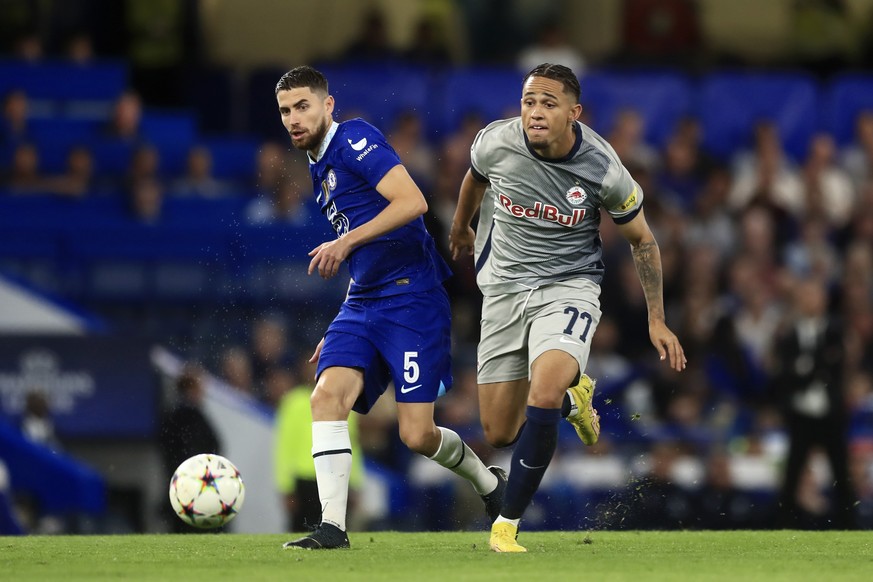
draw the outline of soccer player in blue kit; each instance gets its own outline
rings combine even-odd
[[[346,299],[311,358],[318,362],[316,387],[311,398],[313,454],[322,513],[322,523],[311,534],[283,545],[287,548],[320,549],[347,548],[346,517],[351,451],[347,420],[351,410],[366,414],[392,380],[394,384],[400,436],[405,445],[470,481],[483,500],[491,522],[498,516],[507,478],[500,467],[486,467],[456,432],[434,424],[434,400],[451,387],[450,305],[442,283],[451,273],[420,218],[428,208],[424,197],[381,132],[359,118],[340,123],[333,121],[334,98],[329,95],[327,78],[309,66],[299,66],[282,75],[275,89],[281,119],[294,147],[307,152],[317,202],[338,236],[313,248],[308,271],[329,279],[337,274],[342,262],[347,262],[352,279]]]

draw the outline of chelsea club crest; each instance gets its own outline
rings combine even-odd
[[[328,186],[330,191],[334,191],[337,185],[337,178],[334,170],[332,169],[328,171],[327,180]]]

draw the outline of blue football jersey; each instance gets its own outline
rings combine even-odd
[[[334,134],[329,133],[321,150],[321,156],[315,163],[310,159],[310,169],[317,201],[323,214],[331,223],[338,237],[371,220],[390,203],[376,191],[376,186],[389,170],[402,162],[380,131],[360,118],[339,123]],[[353,250],[347,260],[352,281],[349,297],[384,297],[401,293],[426,291],[441,283],[451,274],[450,269],[438,253],[433,240],[420,217],[413,221],[366,243]]]

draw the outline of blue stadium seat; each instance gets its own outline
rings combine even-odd
[[[699,112],[704,134],[704,145],[713,154],[726,159],[742,148],[751,146],[754,126],[757,122],[765,120],[773,121],[779,129],[786,151],[797,160],[805,159],[809,139],[818,126],[819,104],[819,90],[813,79],[802,73],[715,73],[703,78],[700,91]]]
[[[197,138],[197,131],[196,120],[193,114],[186,111],[161,111],[147,110],[143,115],[140,126],[140,133],[143,140],[155,146],[160,154],[162,172],[171,175],[178,175],[184,171],[189,149],[195,142]]]
[[[135,142],[111,138],[99,138],[90,145],[93,156],[95,168],[95,172],[100,175],[115,177],[122,176],[127,170],[130,164],[130,160],[137,144]]]
[[[441,80],[440,89],[432,92],[432,99],[428,109],[432,112],[429,125],[431,131],[439,138],[445,137],[459,127],[461,121],[467,114],[479,114],[485,124],[498,119],[515,116],[519,114],[523,75],[513,68],[473,67],[449,71]]]
[[[852,142],[855,136],[855,123],[858,113],[864,110],[873,110],[873,75],[851,74],[844,74],[834,78],[826,88],[823,101],[823,127],[833,134],[839,145],[845,145]]]
[[[216,177],[240,180],[246,180],[254,176],[257,153],[261,142],[251,137],[216,137],[201,140],[200,144],[206,147],[212,155],[213,161],[213,172]]]
[[[186,225],[153,227],[127,221],[97,229],[76,229],[76,235],[69,238],[70,252],[82,277],[81,291],[89,297],[110,300],[156,299],[167,301],[218,298],[224,289],[223,262],[226,258],[227,234],[221,229],[194,228]]]
[[[316,300],[340,303],[347,287],[348,277],[344,274],[325,281],[316,275],[308,276],[306,270],[309,262],[308,251],[324,240],[330,240],[334,236],[327,232],[327,224],[319,224],[300,228],[284,225],[245,226],[235,230],[232,255],[229,260],[233,267],[236,280],[240,287],[236,292],[241,296],[255,301],[272,300]]]
[[[71,119],[60,117],[56,118],[41,118],[29,120],[29,133],[40,154],[40,170],[49,173],[60,173],[65,169],[67,156],[72,147],[78,145],[88,146],[100,133],[100,123],[90,119]]]
[[[684,116],[693,112],[693,94],[691,85],[684,75],[666,72],[640,72],[630,73],[594,71],[581,78],[581,102],[591,117],[591,125],[600,134],[606,136],[611,129],[619,112],[624,109],[634,109],[645,119],[645,137],[648,142],[661,147],[673,131],[677,122]]]
[[[356,65],[333,66],[327,65],[319,68],[328,79],[330,92],[336,99],[336,119],[346,119],[352,117],[361,117],[386,133],[390,131],[398,114],[405,111],[416,111],[427,121],[429,113],[430,76],[425,69],[399,66]]]
[[[117,98],[127,86],[127,67],[122,61],[101,61],[96,64],[83,66],[63,61],[45,61],[34,64],[12,59],[0,61],[0,95],[4,95],[14,89],[23,89],[31,99],[65,101],[111,101]]]

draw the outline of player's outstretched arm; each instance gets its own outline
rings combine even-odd
[[[473,254],[475,240],[475,233],[470,224],[473,217],[481,206],[487,184],[478,181],[472,176],[472,172],[468,170],[461,184],[458,203],[453,219],[449,236],[449,245],[453,260],[457,260],[460,256]]]
[[[644,291],[648,310],[650,339],[657,350],[661,360],[669,359],[670,367],[677,371],[684,370],[687,361],[682,347],[676,336],[666,325],[663,295],[663,280],[661,258],[658,245],[645,219],[643,211],[642,209],[629,223],[617,225],[619,231],[631,244],[633,258],[639,279]]]
[[[425,198],[403,165],[398,164],[388,171],[375,188],[390,203],[383,210],[369,221],[353,229],[338,239],[323,243],[308,253],[312,258],[308,270],[309,275],[316,269],[323,278],[333,277],[338,271],[342,263],[355,248],[371,240],[411,222],[426,212],[428,207]]]

